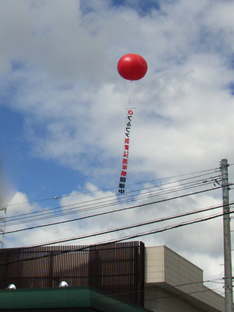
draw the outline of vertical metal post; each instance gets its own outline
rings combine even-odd
[[[230,214],[229,197],[229,193],[228,170],[228,164],[227,159],[222,159],[221,162],[222,183],[223,205],[223,222],[224,244],[224,262],[225,296],[225,312],[233,312],[233,304],[232,283],[232,269],[231,246],[230,223]]]
[[[6,212],[7,208],[3,206],[3,189],[2,172],[1,163],[0,165],[0,246],[1,246],[0,248],[3,248],[4,244],[5,224],[6,226]]]
[[[0,218],[0,245],[2,249],[4,246],[4,237],[5,231],[6,221],[6,217],[7,207],[2,207],[4,208],[0,208],[0,215],[3,215]]]

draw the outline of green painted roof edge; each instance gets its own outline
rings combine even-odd
[[[116,312],[122,311],[123,312],[141,312],[150,311],[130,303],[117,299],[107,294],[88,287],[65,287],[61,288],[49,288],[27,289],[17,289],[13,290],[8,289],[0,290],[0,310],[2,309],[14,311],[14,309],[34,309],[57,308],[93,308],[105,312],[109,311]]]
[[[0,291],[0,309],[7,309],[11,310],[15,309],[50,308],[75,307],[88,307],[91,305],[90,298],[90,294],[89,289],[85,288],[69,287],[62,288],[51,288],[29,289],[3,290]]]

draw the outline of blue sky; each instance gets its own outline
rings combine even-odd
[[[218,167],[221,159],[226,158],[233,164],[234,103],[233,94],[234,72],[233,68],[234,42],[233,2],[220,0],[198,0],[193,2],[185,0],[140,1],[82,0],[9,0],[0,2],[1,31],[0,36],[0,126],[1,160],[5,176],[17,191],[15,196],[8,206],[8,218],[23,213],[41,212],[59,205],[62,212],[69,205],[116,195],[121,167],[127,107],[135,107],[131,130],[130,153],[126,190],[141,189],[138,194],[148,194],[148,188],[157,180]],[[190,209],[197,209],[219,204],[221,200],[221,192],[217,191],[161,205],[159,209],[155,207],[137,212],[127,212],[121,216],[115,216],[55,227],[22,232],[15,235],[6,235],[5,243],[6,247],[31,245],[74,236],[77,231],[82,234],[139,222],[152,217],[162,217]],[[219,219],[189,230],[178,230],[176,239],[172,231],[162,235],[145,238],[147,245],[165,244],[187,257],[205,270],[208,277],[222,276],[222,223]],[[137,53],[143,56],[148,64],[148,72],[143,79],[132,83],[120,77],[117,71],[117,63],[121,56],[128,53]],[[44,221],[7,226],[8,230],[43,224]],[[36,201],[59,196],[57,201]],[[66,220],[67,216],[62,215],[54,221]],[[230,166],[230,181],[234,178],[232,166]],[[94,239],[83,243],[89,243],[98,241]],[[136,197],[135,201],[141,203],[140,199]]]

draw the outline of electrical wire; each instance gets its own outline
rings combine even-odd
[[[195,192],[181,195],[172,197],[173,198],[168,198],[148,203],[144,203],[142,204],[124,208],[116,210],[116,212],[121,212],[119,211],[124,210],[142,207],[148,205],[154,204],[156,203],[163,202],[171,200],[188,196],[202,193],[210,191],[216,190],[221,187],[216,185],[215,187],[208,189],[202,190]],[[218,178],[219,180],[220,178],[220,176],[216,176],[218,177],[209,177],[209,183],[218,183],[218,185],[220,185]],[[203,176],[203,179],[200,179],[196,181],[197,184],[202,185],[208,182],[206,179],[205,181]],[[154,233],[138,233],[138,235],[143,236],[152,234]],[[194,181],[192,181],[192,184],[186,186],[191,187],[189,186],[193,187],[195,186]],[[191,176],[190,178],[182,179],[183,180],[188,180],[192,179]],[[129,237],[127,238],[123,238],[123,240],[129,239],[133,237]],[[111,212],[105,212],[105,214],[108,213],[113,213],[113,209]],[[60,243],[64,241],[64,240],[60,241],[55,242],[57,243]],[[48,244],[43,244],[43,246],[51,244],[52,243],[46,243]],[[172,181],[174,182],[169,182],[171,183],[175,183],[178,181]],[[174,185],[172,189],[171,187],[171,191],[173,190],[174,192]],[[88,217],[92,217],[93,215],[89,216],[85,216]],[[74,238],[70,238],[73,240],[74,240]],[[114,229],[115,231],[118,229]],[[188,182],[184,183],[187,184],[187,183]],[[168,192],[170,190],[169,188]],[[94,234],[97,235],[97,233]],[[119,228],[118,231],[120,230]],[[164,229],[167,230],[169,229]],[[30,247],[25,247],[28,248]]]
[[[98,209],[102,209],[107,207],[125,203],[127,201],[129,201],[129,197],[124,199],[126,200],[120,202],[120,203],[116,201],[116,195],[112,201],[113,196],[109,196],[108,197],[100,198],[82,202],[78,204],[77,203],[68,205],[69,208],[65,209],[63,205],[63,211],[58,212],[52,208],[48,213],[41,212],[41,215],[36,217],[32,217],[32,214],[24,214],[9,218],[7,218],[7,227],[18,223],[22,224],[22,223],[39,221],[46,218],[54,218],[63,215],[63,216],[71,214],[77,213],[77,208],[79,213],[81,212]],[[215,180],[219,184],[219,177],[213,177],[204,181],[204,179],[188,184],[187,183],[183,185],[172,188],[160,190],[158,189],[153,192],[141,195],[142,196],[136,196],[138,200],[148,199],[152,197],[160,196],[162,195],[169,194],[176,191],[184,191],[188,189],[202,186],[213,183],[213,185]],[[149,188],[144,190],[144,192],[148,190]],[[83,209],[79,209],[82,205]],[[112,198],[109,200],[107,199],[110,197]],[[70,208],[73,204],[74,205],[72,208]],[[55,208],[60,208],[59,206]],[[88,205],[84,204],[88,203]],[[152,188],[154,187],[149,187]]]
[[[173,225],[169,225],[165,227],[154,230],[138,233],[133,234],[124,236],[117,239],[113,239],[106,242],[102,242],[86,246],[79,247],[75,249],[71,250],[64,250],[56,252],[53,252],[54,256],[57,255],[65,254],[78,251],[82,251],[88,249],[89,249],[98,245],[102,245],[103,246],[121,242],[131,239],[137,238],[150,235],[164,232],[170,230],[175,229],[186,226],[199,223],[217,218],[224,215],[223,211],[222,213],[216,214],[210,216],[184,222],[178,224],[178,223]],[[24,247],[24,250],[30,251],[30,249],[33,249],[43,247],[54,244],[62,243],[77,240],[85,238],[83,237],[77,237],[73,238],[70,238],[43,244]],[[49,255],[45,255],[41,256],[24,259],[15,260],[13,261],[9,261],[5,263],[0,264],[0,266],[4,265],[33,260],[45,258],[49,257]],[[86,239],[87,238],[93,236],[97,236],[97,232],[93,234],[87,235]],[[100,236],[104,233],[99,232]],[[115,230],[111,230],[109,232],[111,233]],[[120,229],[116,229],[117,232]]]
[[[76,206],[77,204],[82,205],[89,203],[95,202],[103,199],[112,198],[114,197],[114,200],[116,200],[116,198],[115,194],[110,196],[84,201],[79,203],[75,203],[67,205],[63,205],[63,208],[67,207]],[[41,211],[35,211],[37,212],[26,213],[8,218],[8,222],[12,220],[12,219],[15,220],[19,219],[21,217],[24,219],[29,215],[37,213],[41,213]],[[201,183],[203,184],[208,182],[208,180],[207,180],[201,179],[203,180],[199,180],[200,185]],[[159,193],[167,193],[167,189],[162,189],[164,190],[159,189]],[[150,189],[155,188],[155,186],[151,186],[149,187],[144,189],[144,191],[146,191]],[[56,208],[60,208],[60,206],[58,207],[48,209],[53,212],[53,214]],[[167,184],[178,183],[182,181],[181,179],[180,181],[172,182],[167,183]],[[179,187],[182,188],[188,184],[181,184]],[[219,178],[217,177],[213,177],[215,178],[211,178],[213,182],[213,180],[217,180]],[[123,197],[121,197],[121,201],[120,200],[118,201],[122,203],[124,202],[122,199]],[[129,200],[129,194],[127,194],[127,200]],[[45,210],[42,211],[43,215],[45,215]],[[170,188],[169,188],[169,193],[171,189],[172,192],[174,190]],[[192,186],[197,186],[195,185],[194,185],[194,181]],[[160,185],[161,187],[166,185],[164,184],[165,185]],[[124,197],[124,201],[125,199],[126,201],[126,197]],[[141,190],[143,189],[139,190],[137,191],[143,191]],[[177,189],[178,191],[178,186],[177,187],[176,191]],[[159,188],[159,186],[156,187]]]
[[[88,207],[80,209],[79,210],[78,212],[82,212],[91,210],[98,209],[110,206],[110,205],[113,206],[113,202],[112,201],[110,202],[101,202],[100,205],[96,205],[94,201],[94,206],[90,205]],[[69,208],[68,214],[66,210],[62,212],[63,216],[69,214],[71,209],[74,210],[75,208],[75,213],[77,212],[77,208],[81,206],[76,206],[70,209]],[[17,223],[16,221],[22,220],[20,219],[19,218],[16,220],[14,220],[10,222],[7,219],[8,225],[9,225]],[[37,218],[35,219],[30,219],[30,222],[41,220]],[[117,203],[116,199],[114,202],[115,205],[119,204],[123,204],[124,202]],[[149,197],[148,193],[145,198],[153,197],[151,193]],[[83,206],[81,207],[85,207],[84,202],[83,202],[79,204]],[[143,200],[142,196],[141,198],[137,197],[137,200]],[[168,194],[172,192],[170,192],[163,192],[163,194]],[[183,188],[183,190],[186,190],[191,188],[189,187],[187,188]],[[161,195],[161,193],[159,194],[155,194],[155,196],[157,196]],[[53,214],[53,217],[57,216]],[[25,221],[25,215],[23,220]],[[192,188],[195,187],[193,184]],[[98,198],[97,202],[99,200]],[[44,214],[43,217],[45,216]],[[21,221],[20,224],[22,223]],[[177,190],[178,192],[178,189]]]
[[[98,232],[82,236],[74,237],[56,241],[52,241],[48,243],[37,245],[30,246],[30,248],[34,248],[37,247],[37,248],[55,244],[68,242],[80,240],[99,236],[126,230],[143,226],[173,219],[178,218],[176,217],[169,217],[162,220],[157,220],[151,221],[144,223],[136,224],[128,226],[105,231],[101,232]],[[223,216],[223,212],[218,214],[211,216],[190,221],[190,222],[181,223],[178,225],[170,225],[161,229],[135,234],[124,239],[124,240],[153,234],[166,231],[169,229],[173,229],[179,227],[196,223],[213,219],[218,217]],[[184,216],[187,214],[183,215]]]
[[[190,173],[172,176],[163,178],[150,180],[138,182],[139,183],[128,184],[129,186],[140,185],[138,184],[142,185],[148,183],[158,182],[168,180],[174,179],[176,178],[177,179],[181,177],[188,176],[201,173],[209,174],[216,173],[220,171],[220,168],[210,168],[212,169],[207,169]],[[64,195],[54,196],[46,198],[38,199],[30,201],[27,201],[19,203],[8,204],[7,207],[24,204],[28,204],[35,203],[39,202],[52,200],[56,200],[60,198],[69,197],[78,196],[81,194],[66,194],[68,195]],[[106,188],[101,191],[115,190],[117,186],[113,186],[115,187]],[[85,192],[87,193],[83,193],[82,195],[90,194],[90,192]],[[98,190],[91,193],[99,192],[101,190]]]
[[[27,228],[19,229],[5,232],[5,235],[24,231],[29,230],[56,225],[78,221],[90,218],[97,217],[109,214],[117,213],[122,212],[127,210],[139,208],[154,204],[156,204],[173,200],[183,198],[188,196],[195,195],[206,192],[211,191],[218,188],[210,188],[212,189],[208,189],[195,192],[181,195],[169,198],[163,199],[156,201],[145,203],[119,209],[107,211],[101,213],[85,216],[80,217],[78,218],[74,218],[69,220],[65,220],[57,222],[49,223],[41,225],[32,226]]]

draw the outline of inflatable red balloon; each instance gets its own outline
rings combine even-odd
[[[127,54],[123,56],[122,56],[119,61],[117,67],[119,73],[124,79],[131,80],[138,80],[142,79],[145,75],[147,71],[148,67],[146,60],[141,56],[137,54]]]

